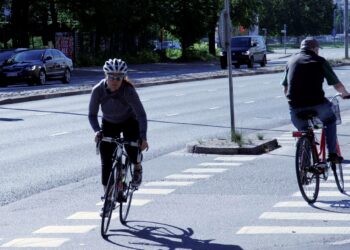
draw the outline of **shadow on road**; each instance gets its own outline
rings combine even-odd
[[[0,118],[0,121],[11,122],[19,121],[23,121],[23,119],[15,118]]]
[[[209,250],[213,249],[218,250],[242,250],[244,249],[236,245],[228,245],[216,243],[212,243],[213,239],[205,240],[192,238],[195,232],[190,228],[185,229],[168,224],[146,221],[129,221],[124,229],[109,230],[112,232],[108,237],[107,241],[117,246],[127,249],[141,250],[144,249],[164,249],[171,250],[182,249],[205,250]]]
[[[341,200],[327,201],[323,201],[321,200],[316,203],[311,205],[310,206],[315,208],[319,210],[336,213],[350,214],[350,200]],[[329,205],[328,209],[317,205],[317,203]],[[346,193],[345,195],[349,196],[350,195]]]

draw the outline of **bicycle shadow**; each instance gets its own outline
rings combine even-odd
[[[350,199],[348,200],[327,200],[329,201],[322,200],[318,200],[317,203],[313,204],[310,204],[310,206],[319,210],[324,211],[336,213],[349,214],[350,214]],[[328,205],[330,207],[324,207],[324,205]],[[319,203],[320,205],[317,204]]]
[[[147,221],[128,221],[125,229],[120,229],[110,230],[111,233],[107,237],[107,241],[117,246],[135,250],[154,249],[166,249],[171,250],[182,249],[205,250],[209,250],[213,249],[218,250],[244,250],[240,246],[234,245],[226,245],[218,243],[211,243],[215,239],[204,240],[192,238],[194,234],[193,229],[189,228],[185,229],[171,225],[162,223]],[[120,238],[125,236],[125,240]]]

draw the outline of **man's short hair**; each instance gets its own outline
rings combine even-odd
[[[301,41],[300,49],[307,49],[311,50],[317,48],[321,48],[318,42],[315,38],[311,37],[308,37]]]

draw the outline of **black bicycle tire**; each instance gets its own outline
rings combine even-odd
[[[114,185],[113,170],[112,168],[112,170],[106,187],[106,191],[104,195],[104,200],[102,216],[101,221],[101,235],[104,239],[105,238],[107,237],[107,233],[109,228],[112,216],[113,211],[113,204],[115,201],[115,197],[116,189],[115,191],[116,186]],[[108,211],[108,209],[107,210],[108,205],[110,205],[112,206],[109,210],[110,210],[109,216],[105,216]],[[108,199],[108,195],[111,191],[112,193],[112,200],[110,200]],[[114,194],[113,192],[112,190],[114,190]],[[110,202],[111,204],[108,203]],[[107,217],[107,222],[106,220]]]
[[[332,163],[332,168],[335,180],[338,190],[342,193],[346,192],[345,191],[345,185],[343,173],[343,168],[341,163],[336,163],[338,164]]]
[[[126,198],[126,202],[120,202],[119,213],[119,217],[120,221],[124,226],[126,223],[126,221],[129,214],[132,200],[133,196],[134,188],[131,183],[133,178],[132,174],[132,167],[131,163],[130,163],[127,158],[126,163],[128,166],[127,173],[130,174],[130,180],[127,184],[126,182],[127,187]],[[124,210],[124,214],[123,212]]]
[[[308,147],[306,150],[311,150],[311,155],[313,163],[315,162],[315,157],[313,152],[312,151],[312,145],[309,138],[305,136],[303,136],[297,141],[296,154],[295,160],[296,172],[297,180],[299,189],[304,200],[310,204],[314,203],[317,199],[319,192],[319,182],[320,182],[318,174],[314,174],[315,182],[315,186],[312,197],[310,198],[306,193],[304,189],[304,186],[302,182],[301,174],[299,157],[301,157],[300,154],[302,153],[302,149],[305,152],[305,148]]]

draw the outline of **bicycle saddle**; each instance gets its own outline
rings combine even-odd
[[[299,112],[295,115],[299,118],[305,120],[311,119],[316,116],[317,116],[317,112],[314,110],[307,110]]]

